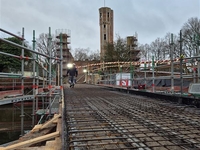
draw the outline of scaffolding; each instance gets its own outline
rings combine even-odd
[[[59,92],[63,89],[62,78],[63,78],[62,74],[57,75],[57,71],[53,71],[53,60],[62,62],[63,58],[61,54],[55,57],[52,53],[52,41],[51,28],[49,27],[47,50],[49,55],[44,54],[36,51],[35,46],[36,48],[35,30],[33,30],[33,45],[32,49],[25,47],[24,28],[22,28],[22,35],[21,37],[0,28],[0,31],[5,33],[18,39],[22,41],[22,45],[20,45],[3,38],[0,38],[0,41],[4,42],[10,45],[21,49],[21,55],[19,56],[13,55],[12,53],[8,53],[1,51],[0,52],[1,55],[5,55],[11,57],[18,58],[21,62],[21,70],[19,73],[5,72],[0,72],[0,80],[3,82],[10,81],[11,84],[9,85],[2,86],[5,90],[0,92],[9,94],[10,96],[6,98],[4,96],[0,101],[0,105],[12,103],[20,102],[21,108],[21,136],[23,136],[25,132],[24,131],[24,118],[25,114],[24,109],[24,101],[32,101],[32,127],[37,123],[36,116],[41,115],[38,123],[41,123],[44,118],[47,120],[52,118],[53,114],[58,113],[58,104],[62,96],[62,92]],[[42,56],[48,61],[45,65],[37,56]],[[31,57],[27,57],[23,52],[28,51],[33,55]],[[56,67],[62,68],[63,63],[55,63]],[[61,81],[58,86],[56,82],[56,77]],[[41,110],[39,107],[39,101],[43,102],[42,103]],[[8,90],[10,85],[11,89],[12,90]],[[18,94],[16,93],[16,89],[18,90]],[[27,93],[26,89],[30,89]],[[61,52],[63,47],[60,47]],[[25,70],[28,69],[28,71]]]
[[[67,71],[67,64],[70,63],[74,62],[74,60],[71,53],[70,52],[70,48],[69,44],[71,43],[70,37],[71,35],[71,31],[67,29],[57,29],[56,32],[56,37],[58,40],[59,41],[55,44],[59,45],[59,46],[56,51],[58,56],[61,56],[61,60],[63,61],[57,62],[61,64],[62,64],[62,68],[57,67],[58,73],[59,73],[63,76],[65,76]],[[63,83],[63,80],[59,81],[59,78],[58,80],[58,84],[61,83],[59,84]],[[66,82],[65,80],[64,83]]]

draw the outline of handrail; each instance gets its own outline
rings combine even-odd
[[[1,28],[0,27],[0,31],[4,32],[5,33],[9,34],[21,40],[25,40],[25,39],[12,33]]]
[[[48,55],[35,51],[28,48],[15,43],[2,38],[0,38],[0,42],[1,41],[5,42],[14,46],[16,46],[23,49],[27,50],[33,53],[41,55],[45,57],[57,60],[62,60],[60,58],[56,57],[51,57]]]

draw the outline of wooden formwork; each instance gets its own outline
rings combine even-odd
[[[36,125],[29,133],[22,137],[18,140],[12,143],[12,144],[5,147],[0,147],[0,150],[27,150],[31,149],[38,150],[36,149],[45,150],[57,150],[61,149],[61,140],[60,136],[61,130],[61,115],[59,114],[55,114],[53,118],[45,123],[43,124]],[[54,132],[52,132],[50,131],[54,130]]]

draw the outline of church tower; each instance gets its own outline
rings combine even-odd
[[[108,43],[113,43],[113,18],[114,20],[113,14],[113,10],[107,7],[102,7],[100,8],[99,9],[99,17],[100,33],[100,55],[101,59],[100,57],[101,63],[104,59],[106,50],[105,49],[105,45]]]

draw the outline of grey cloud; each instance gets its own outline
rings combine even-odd
[[[51,27],[53,34],[56,29],[71,29],[71,44],[72,48],[76,48],[80,47],[85,48],[89,47],[92,50],[99,49],[100,45],[99,34],[99,14],[98,9],[104,5],[104,1],[94,0],[61,0],[57,1],[53,0],[0,0],[0,27],[14,33],[21,31],[21,27],[25,27],[25,38],[31,42],[32,38],[32,30],[36,30],[36,35],[39,36],[39,34],[48,32],[48,27]],[[129,35],[133,35],[136,31],[138,34],[139,42],[143,44],[152,42],[154,40],[158,37],[163,37],[167,32],[178,33],[184,23],[191,17],[200,17],[200,0],[106,0],[106,6],[114,10],[114,34],[117,33],[123,38]]]

